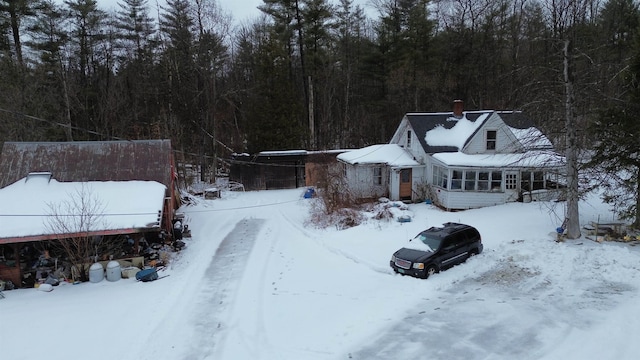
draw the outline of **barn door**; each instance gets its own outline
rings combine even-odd
[[[411,200],[412,196],[412,169],[411,168],[407,169],[400,169],[400,185],[399,194],[400,200]]]

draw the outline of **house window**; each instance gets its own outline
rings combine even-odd
[[[442,188],[447,189],[448,177],[448,171],[442,167],[438,166],[434,166],[433,169],[433,184]]]
[[[476,171],[465,171],[465,174],[464,189],[473,191],[476,190]]]
[[[462,180],[463,172],[460,170],[452,170],[452,174],[451,187],[452,190],[460,190],[462,187]]]
[[[555,189],[564,188],[566,184],[562,180],[563,178],[560,173],[556,172],[547,172],[545,175],[545,188],[550,189]]]
[[[532,173],[529,171],[523,171],[521,174],[521,189],[524,191],[530,191],[532,190],[531,185],[531,181]]]
[[[411,144],[412,134],[411,130],[409,130],[407,131],[406,146],[407,148],[411,148]]]
[[[496,150],[497,132],[496,130],[487,130],[486,133],[486,150]]]
[[[489,186],[490,172],[481,171],[479,172],[478,173],[478,178],[477,187],[478,191],[487,191],[489,190]]]
[[[517,189],[517,174],[509,173],[511,174],[506,174],[505,179],[505,188],[508,190],[512,190]]]
[[[373,177],[375,186],[376,185],[382,185],[382,167],[378,167],[374,168],[374,175]]]
[[[493,171],[491,174],[491,191],[499,192],[502,188],[502,172],[498,171]]]
[[[342,170],[343,176],[346,180],[347,176],[347,164],[342,163],[344,164],[342,164]]]
[[[545,189],[546,188],[544,178],[544,173],[541,171],[537,171],[533,172],[533,190]]]

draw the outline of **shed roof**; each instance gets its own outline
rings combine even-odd
[[[0,188],[10,185],[34,172],[51,172],[54,178],[61,182],[108,181],[129,181],[133,180],[156,181],[171,189],[172,166],[173,162],[170,140],[132,140],[134,141],[50,142],[5,142],[0,155]]]
[[[0,189],[0,217],[4,226],[0,226],[0,244],[58,238],[61,236],[118,234],[159,230],[162,216],[165,186],[157,182],[149,181],[122,181],[58,182],[47,173],[34,173],[6,187]]]

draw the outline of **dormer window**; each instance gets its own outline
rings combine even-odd
[[[406,148],[411,148],[411,142],[412,134],[411,130],[409,130],[407,131]]]
[[[497,132],[496,130],[487,130],[486,133],[486,150],[496,150]]]

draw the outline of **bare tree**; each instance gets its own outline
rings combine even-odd
[[[57,204],[49,203],[49,212],[46,226],[51,233],[59,236],[59,243],[72,266],[79,272],[79,281],[87,281],[86,265],[92,262],[97,255],[97,250],[102,239],[91,234],[100,227],[104,228],[107,224],[104,218],[105,207],[97,196],[93,194],[90,187],[83,186],[74,193],[69,193],[69,199]]]

